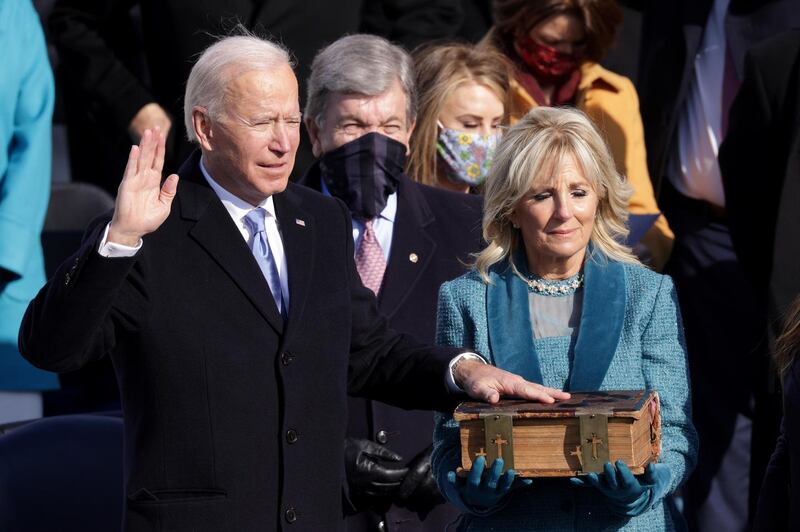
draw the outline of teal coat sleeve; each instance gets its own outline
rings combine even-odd
[[[672,493],[686,480],[693,469],[696,461],[697,435],[691,420],[691,399],[689,389],[689,376],[683,328],[674,285],[670,277],[662,275],[652,313],[643,330],[641,338],[642,373],[649,389],[660,390],[662,429],[662,451],[661,461],[668,466],[672,474],[671,484],[666,492]]]
[[[0,389],[43,389],[56,387],[57,377],[35,369],[22,359],[17,349],[18,328],[26,306],[45,282],[44,268],[40,237],[48,204],[51,173],[51,125],[54,100],[54,84],[43,33],[38,16],[30,0],[0,0],[0,46],[4,57],[0,72],[0,140],[2,146],[0,153]]]

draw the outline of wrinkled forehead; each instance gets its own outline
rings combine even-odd
[[[270,109],[284,113],[299,113],[299,101],[298,82],[289,64],[282,65],[272,69],[249,69],[244,65],[234,65],[227,66],[222,75],[225,79],[223,102],[226,110],[231,110],[239,112],[259,112]]]
[[[327,95],[326,108],[325,114],[334,118],[348,117],[358,119],[368,125],[378,125],[393,120],[408,121],[408,98],[399,81],[398,79],[384,91],[376,94],[368,94],[353,92],[332,92]]]

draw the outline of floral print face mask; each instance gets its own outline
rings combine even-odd
[[[438,137],[437,150],[444,164],[446,175],[450,180],[459,183],[464,183],[470,186],[479,186],[485,181],[500,136],[499,134],[483,135],[476,133],[462,132],[442,127]]]

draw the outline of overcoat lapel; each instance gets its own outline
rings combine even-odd
[[[250,251],[224,208],[209,189],[206,207],[197,218],[184,214],[186,219],[196,219],[196,224],[189,230],[189,236],[194,239],[231,278],[271,326],[281,335],[283,328],[283,320],[279,314],[265,279]],[[183,209],[183,213],[191,212],[192,208]]]
[[[183,219],[196,222],[189,231],[189,236],[197,242],[230,277],[272,327],[281,335],[283,328],[283,320],[279,314],[263,274],[227,211],[209,186],[199,170],[199,152],[195,152],[180,169],[181,180],[177,197]]]
[[[378,303],[382,313],[390,319],[411,293],[418,281],[425,273],[436,249],[436,243],[424,228],[435,220],[435,216],[430,210],[425,198],[407,176],[403,176],[399,182],[397,194],[398,208],[393,230],[390,258],[387,267],[384,284],[381,289]]]
[[[281,234],[287,261],[289,296],[289,312],[284,343],[289,340],[302,321],[302,317],[309,291],[311,280],[314,257],[313,237],[315,228],[314,219],[310,213],[302,209],[300,197],[293,190],[296,185],[290,184],[286,191],[274,196],[276,215]]]
[[[574,357],[568,390],[573,391],[594,391],[599,390],[618,345],[623,326],[626,300],[625,273],[622,264],[602,258],[597,259],[590,257],[585,261],[584,274],[584,296],[578,335],[574,351]]]

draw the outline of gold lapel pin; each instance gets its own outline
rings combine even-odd
[[[411,253],[409,256],[409,261],[413,263],[417,263],[419,259],[418,255],[415,253]]]

